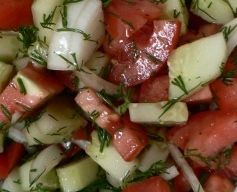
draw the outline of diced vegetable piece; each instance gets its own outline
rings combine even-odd
[[[166,169],[165,173],[162,173],[160,176],[164,179],[168,181],[174,179],[177,175],[178,177],[179,173],[176,167],[176,165],[175,167],[174,165]]]
[[[36,171],[31,171],[29,177],[31,185],[32,184],[36,182],[41,178],[42,178],[50,172],[54,167],[58,165],[63,158],[64,158],[62,150],[56,145],[52,145],[48,147],[41,151],[33,161],[31,165],[31,170],[35,170]]]
[[[30,161],[29,161],[20,166],[19,171],[21,184],[22,188],[24,191],[28,191],[32,188],[36,187],[38,183],[42,184],[43,187],[50,189],[55,189],[59,188],[59,184],[57,175],[55,170],[51,170],[48,174],[38,180],[33,184],[31,186],[30,181],[29,175],[30,177],[30,172],[33,172],[37,170],[32,170],[31,168],[33,160]],[[48,163],[50,163],[49,161]]]
[[[14,143],[9,144],[5,149],[3,153],[0,153],[0,180],[5,179],[11,171],[16,165],[20,160],[23,155],[24,150],[24,146],[21,144],[13,142]]]
[[[188,111],[186,103],[180,102],[174,103],[171,107],[167,109],[167,107],[170,104],[166,101],[163,102],[155,103],[130,103],[129,106],[129,111],[130,117],[132,122],[141,123],[151,123],[165,125],[181,124],[186,122],[188,119]]]
[[[98,47],[104,35],[104,20],[103,16],[102,3],[100,0],[83,0],[66,5],[67,12],[67,16],[66,18],[62,16],[58,21],[56,25],[56,30],[53,34],[49,47],[48,65],[46,66],[50,69],[57,70],[73,70],[80,69],[83,64],[87,62],[94,52]],[[65,24],[65,20],[67,20],[67,25]]]
[[[204,192],[204,191],[199,181],[194,172],[185,159],[185,158],[179,150],[175,145],[169,144],[169,150],[174,160],[177,164],[182,170],[186,178],[190,184],[193,190],[193,191]]]
[[[92,134],[92,143],[86,147],[86,153],[98,164],[109,174],[114,178],[119,181],[122,182],[123,180],[127,175],[132,173],[136,168],[138,164],[139,163],[135,160],[130,162],[126,162],[112,145],[109,145],[107,148],[106,146],[101,154],[100,149],[100,143],[96,132],[95,130]]]
[[[48,43],[49,43],[51,39],[53,32],[52,28],[53,30],[55,27],[55,25],[59,16],[59,12],[60,8],[59,6],[63,4],[63,0],[50,0],[49,2],[45,3],[45,0],[34,0],[31,9],[32,10],[33,20],[35,25],[39,30],[38,32],[39,38],[43,40],[45,37]]]
[[[147,171],[153,164],[159,161],[166,161],[166,160],[168,157],[169,152],[166,144],[165,143],[157,142],[153,141],[155,142],[151,142],[149,147],[145,150],[141,157],[140,162],[138,169],[142,171],[143,172]]]
[[[169,18],[170,19],[178,19],[181,23],[182,24],[181,29],[181,34],[185,34],[187,31],[187,29],[189,17],[188,11],[184,0],[168,0],[163,3],[164,7],[165,5],[164,12],[165,17]]]
[[[48,144],[58,143],[64,141],[62,140],[68,139],[72,136],[72,132],[86,125],[86,121],[78,112],[76,107],[74,103],[70,101],[70,98],[61,96],[52,100],[43,111],[39,119],[33,122],[28,128],[24,130],[24,134],[25,134],[29,145]]]
[[[0,3],[1,7],[0,5],[0,30],[5,30],[18,29],[19,27],[32,24],[32,19],[31,8],[32,0],[12,0],[4,1],[6,0],[1,0]]]
[[[220,0],[214,0],[216,1],[208,0],[192,0],[191,11],[195,14],[199,16],[205,20],[212,23],[224,24],[228,22],[234,18],[234,16],[231,8],[226,1]]]
[[[237,1],[233,0],[227,0],[229,3],[233,12],[235,17],[237,16],[236,13],[237,15]]]
[[[79,93],[75,99],[75,100],[80,107],[84,110],[86,114],[92,118],[98,126],[104,129],[110,133],[112,136],[120,127],[121,129],[121,124],[119,115],[109,108],[96,93],[94,90],[90,89],[82,89]]]
[[[17,39],[17,35],[6,35],[0,34],[0,61],[8,62],[12,62],[15,58],[17,54],[17,53],[21,47],[20,41]]]
[[[118,89],[118,86],[110,82],[103,79],[97,75],[92,71],[85,67],[84,66],[82,71],[78,71],[74,72],[75,74],[83,84],[86,87],[91,88],[97,91],[105,90],[107,93],[112,94],[116,94]]]
[[[105,69],[109,62],[109,57],[105,54],[102,52],[98,51],[94,53],[90,59],[86,64],[86,66],[89,70],[93,71],[96,75],[101,75],[101,74]]]
[[[213,80],[217,78],[221,73],[220,69],[226,61],[227,57],[227,52],[226,43],[224,37],[222,33],[218,33],[218,34],[203,38],[192,43],[186,44],[180,47],[173,51],[168,60],[169,72],[169,99],[182,99],[187,97],[197,91],[201,89],[204,85]],[[210,52],[210,54],[206,53]]]
[[[234,185],[230,179],[224,175],[213,173],[215,174],[211,174],[207,179],[204,185],[204,188],[206,192],[214,192],[218,191],[223,192],[233,192],[234,190]]]
[[[86,157],[86,158],[75,161],[65,165],[63,167],[57,168],[57,174],[59,178],[60,185],[63,192],[74,192],[79,191],[91,183],[96,180],[99,167],[90,157]]]
[[[167,182],[162,179],[162,178],[158,176],[154,176],[139,182],[133,183],[127,186],[123,191],[124,192],[158,192],[170,192],[170,188]]]
[[[1,73],[0,80],[0,91],[1,93],[10,79],[13,73],[13,66],[2,62],[0,62],[0,75]]]
[[[1,189],[11,192],[24,192],[22,188],[21,183],[19,172],[19,169],[17,168],[15,168],[8,176],[4,181],[2,185]]]
[[[230,55],[236,46],[237,44],[237,18],[234,19],[223,26],[222,31],[227,42],[227,48],[228,56]]]

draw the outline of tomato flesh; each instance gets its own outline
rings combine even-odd
[[[32,0],[0,0],[0,30],[8,30],[19,29],[20,26],[30,25],[33,24],[33,20],[32,16],[31,9]]]
[[[144,180],[130,185],[123,190],[123,192],[149,192],[170,192],[170,190],[169,186],[166,181],[164,181],[161,177],[157,176],[155,176]]]
[[[0,154],[0,179],[5,179],[13,168],[14,168],[21,158],[24,152],[24,146],[21,144],[13,142],[14,143],[11,143],[7,146],[6,147],[4,152]]]

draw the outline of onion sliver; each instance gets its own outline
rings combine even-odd
[[[75,75],[83,82],[86,87],[89,87],[97,91],[105,90],[108,94],[116,94],[118,90],[118,86],[112,83],[105,80],[98,76],[92,71],[85,67],[83,67],[81,71],[79,71],[75,72]]]
[[[49,172],[56,166],[57,166],[64,157],[61,149],[56,145],[52,145],[46,148],[38,154],[38,155],[33,161],[31,167],[30,175],[29,176],[30,180],[30,184],[31,186],[40,178],[45,175]]]
[[[187,180],[190,184],[193,190],[193,191],[198,192],[204,192],[204,191],[199,181],[194,172],[185,159],[185,158],[180,151],[175,145],[171,144],[169,144],[168,147],[172,157],[173,157],[174,160],[181,169],[183,172]]]

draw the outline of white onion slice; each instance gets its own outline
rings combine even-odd
[[[166,170],[164,174],[163,172],[160,176],[164,179],[168,181],[173,179],[179,175],[179,173],[176,167],[177,166],[172,166],[167,169]]]
[[[116,94],[118,89],[118,86],[112,83],[105,80],[98,76],[92,71],[85,67],[83,67],[81,71],[76,71],[75,74],[84,84],[85,86],[93,89],[97,91],[105,90],[108,94]]]
[[[235,192],[237,192],[237,186],[234,191]]]
[[[12,116],[11,123],[12,124],[16,123],[21,117],[23,115],[19,112],[15,112]]]
[[[85,140],[73,140],[72,142],[77,145],[82,149],[85,150],[89,144],[91,144],[89,141]]]
[[[30,175],[29,176],[31,185],[35,183],[38,179],[45,175],[49,172],[56,166],[57,166],[64,157],[61,149],[56,145],[51,145],[39,153],[35,159],[33,161],[31,167]]]
[[[20,143],[27,143],[27,141],[24,133],[20,130],[16,128],[12,127],[11,127],[8,132],[8,137],[12,139],[14,141]]]
[[[67,28],[62,26],[62,18],[60,17],[56,25],[56,30],[53,34],[49,47],[48,64],[47,68],[54,70],[76,70],[76,68],[80,68],[82,64],[87,62],[89,60],[93,53],[100,45],[105,33],[104,24],[104,19],[101,0],[85,0],[74,3],[67,4]],[[75,53],[77,61],[72,57]],[[70,65],[68,61],[72,62]]]
[[[20,58],[17,58],[17,59],[13,61],[13,63],[16,67],[17,71],[18,71],[26,67],[31,61],[32,60],[28,57],[24,57]]]
[[[227,51],[229,56],[231,53],[237,45],[237,18],[236,18],[234,19],[225,25],[224,26],[222,29],[222,31],[227,41]]]
[[[185,158],[178,148],[174,145],[173,144],[169,144],[168,147],[172,157],[173,157],[174,160],[181,169],[183,172],[187,180],[190,184],[193,190],[193,191],[198,192],[204,192],[204,191],[199,181],[194,172],[185,159]]]

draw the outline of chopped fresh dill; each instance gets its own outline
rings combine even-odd
[[[67,16],[67,7],[68,6],[64,5],[61,11],[60,10],[60,14],[62,19],[62,24],[63,28],[67,28],[68,23]]]
[[[107,7],[111,2],[113,0],[102,0],[103,6],[103,7]]]
[[[5,116],[7,119],[11,121],[12,116],[10,112],[6,106],[2,104],[0,104],[0,108],[2,112]]]
[[[84,0],[64,0],[63,4],[65,5],[73,3],[75,3],[83,1]]]
[[[176,86],[180,89],[187,95],[188,94],[188,90],[186,88],[185,84],[181,75],[179,75],[179,76],[173,79],[171,83]]]
[[[97,124],[95,123],[97,119],[100,115],[100,112],[99,112],[95,110],[93,112],[89,114],[89,116],[92,121],[93,125]]]
[[[31,192],[51,192],[51,190],[50,190],[44,186],[43,185],[42,183],[38,183],[36,186],[31,188],[30,191]]]
[[[181,13],[181,12],[176,10],[175,8],[173,11],[173,18],[178,18]]]
[[[29,57],[34,61],[39,64],[46,67],[47,66],[47,62],[45,58],[44,58],[40,52],[40,51],[35,49],[34,51],[33,49],[33,51],[29,53]]]
[[[223,63],[220,68],[221,74],[220,79],[221,77],[222,82],[226,85],[231,85],[233,82],[233,78],[235,78],[237,74],[237,69],[236,67],[230,70],[226,71],[225,70],[225,63]]]
[[[23,46],[23,48],[27,50],[37,39],[37,36],[38,28],[37,28],[34,26],[22,26],[21,28],[20,26],[19,33],[18,37],[17,37],[20,42],[22,42]]]
[[[30,187],[32,187],[33,184],[38,181],[41,176],[45,173],[46,169],[44,169],[41,173],[34,178],[30,183]]]
[[[56,11],[58,7],[57,5],[54,9],[49,15],[43,14],[43,22],[40,23],[43,28],[47,28],[48,29],[53,30],[53,26],[54,26],[57,24],[53,22],[53,21]]]
[[[226,26],[220,30],[222,31],[226,41],[230,40],[229,39],[230,34],[236,29],[237,25],[237,24],[233,26],[232,25]]]
[[[27,91],[23,81],[21,77],[20,79],[18,76],[17,81],[18,84],[20,89],[20,93],[25,94],[23,95],[27,94]]]
[[[102,153],[104,149],[104,147],[108,147],[110,143],[111,139],[111,137],[105,129],[99,127],[95,128],[97,129],[97,132],[100,143],[100,152]]]

